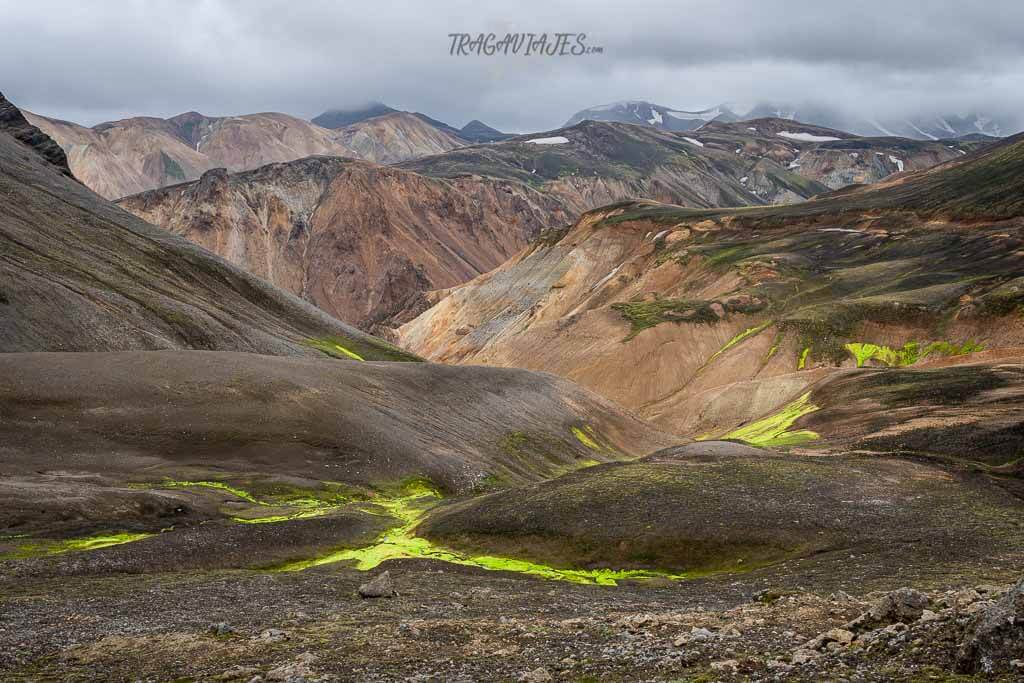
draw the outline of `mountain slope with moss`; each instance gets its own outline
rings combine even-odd
[[[856,367],[919,367],[1015,353],[1024,343],[1024,206],[1021,202],[1024,167],[1024,138],[1018,136],[936,167],[866,187],[846,189],[805,202],[782,206],[702,210],[648,202],[625,201],[588,213],[571,229],[545,236],[504,266],[448,293],[438,304],[399,330],[403,345],[430,358],[451,362],[495,364],[553,371],[613,398],[664,428],[689,436],[720,435],[781,408],[837,369]]]

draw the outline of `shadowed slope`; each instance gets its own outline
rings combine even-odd
[[[64,174],[67,169],[31,152],[40,145],[45,152],[49,139],[41,135],[31,148],[4,134],[0,134],[0,192],[5,198],[0,227],[0,351],[70,351],[185,348],[232,350],[289,355],[321,355],[310,344],[314,341],[332,339],[364,358],[408,360],[414,357],[350,327],[185,240],[158,229],[113,206]]]
[[[19,527],[87,528],[116,520],[146,529],[169,525],[159,519],[182,502],[144,506],[141,502],[109,505],[129,483],[200,482],[219,496],[247,501],[259,482],[289,483],[302,489],[318,489],[330,481],[347,488],[386,488],[414,478],[426,479],[447,492],[466,491],[539,480],[587,464],[638,455],[677,441],[622,412],[611,403],[554,376],[518,370],[450,367],[421,363],[350,363],[319,359],[278,358],[251,354],[182,352],[0,354],[0,476],[22,482],[0,498],[4,528],[15,534]],[[44,485],[50,489],[46,510],[31,502],[32,489]],[[12,491],[30,492],[21,507]],[[195,501],[186,508],[207,509]],[[104,486],[107,494],[89,491]]]

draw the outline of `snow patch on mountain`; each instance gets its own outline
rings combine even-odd
[[[800,132],[780,131],[776,135],[794,140],[808,142],[822,142],[839,140],[840,138],[832,136],[827,136],[815,135],[808,133]]]
[[[561,136],[551,136],[553,137],[537,138],[525,141],[528,143],[545,145],[556,144],[564,144],[569,142],[568,138]]]

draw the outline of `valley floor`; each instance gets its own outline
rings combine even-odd
[[[38,579],[0,575],[0,677],[6,681],[273,681],[506,680],[510,681],[683,680],[952,680],[969,626],[1005,591],[1022,557],[995,557],[988,568],[959,569],[959,576],[902,573],[899,568],[869,567],[850,575],[835,570],[837,557],[811,558],[757,571],[692,581],[625,583],[615,587],[582,585],[422,560],[398,560],[387,563],[398,597],[361,600],[357,587],[381,569],[366,573],[335,564],[292,573],[245,571],[194,572]],[[927,611],[913,607],[863,628],[848,625],[888,591],[907,584],[928,593]],[[856,639],[844,644],[846,632]]]

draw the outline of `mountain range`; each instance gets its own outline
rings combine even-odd
[[[437,290],[448,290],[501,265],[547,228],[568,224],[584,212],[612,202],[639,197],[703,208],[799,201],[853,183],[872,183],[893,173],[921,169],[958,156],[970,145],[905,140],[857,138],[841,132],[774,118],[738,124],[713,123],[688,136],[616,123],[583,122],[564,129],[487,144],[465,146],[383,168],[347,159],[314,157],[234,174],[210,170],[199,180],[122,198],[118,204],[140,217],[199,244],[359,328],[384,335],[429,307]],[[374,127],[402,114],[386,114],[342,129],[341,134],[360,126]],[[361,148],[362,156],[374,156],[371,148]]]
[[[732,106],[725,104],[699,111],[685,111],[640,100],[618,102],[581,110],[568,119],[566,126],[585,120],[612,121],[652,126],[672,131],[686,131],[698,129],[710,120],[723,123],[762,118],[782,118],[844,131],[866,137],[884,136],[928,140],[943,140],[978,134],[994,137],[1009,135],[1021,129],[1020,122],[979,113],[959,114],[934,114],[906,118],[894,117],[871,118],[854,115],[827,106],[812,104],[796,105],[789,103],[761,103],[738,114]]]

